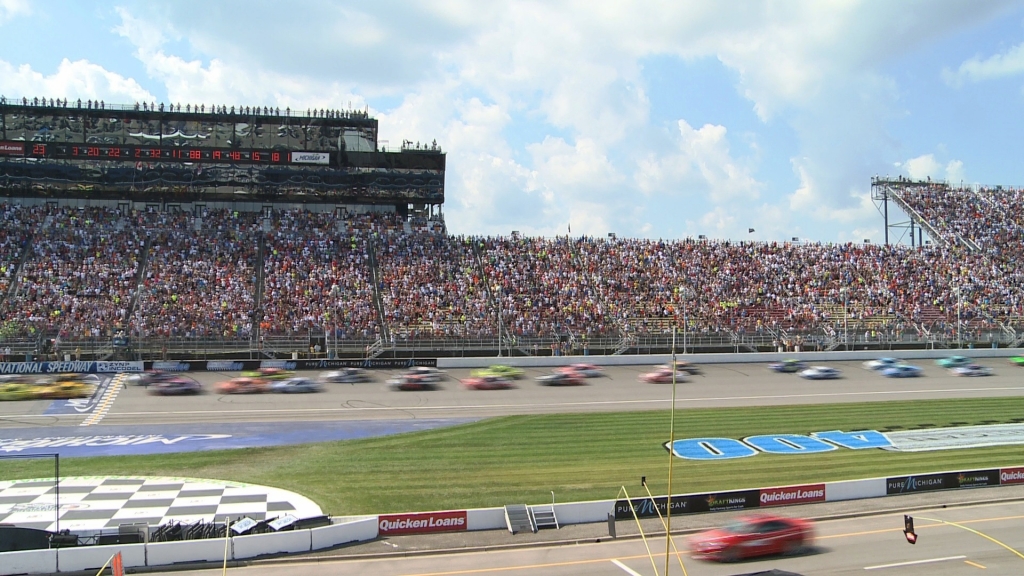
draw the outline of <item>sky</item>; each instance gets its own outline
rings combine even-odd
[[[447,153],[445,221],[453,234],[585,235],[674,239],[699,236],[737,240],[883,241],[883,219],[870,194],[872,176],[906,176],[967,184],[1023,186],[1024,128],[1024,1],[882,0],[642,0],[490,0],[266,1],[262,0],[176,1],[0,0],[0,95],[101,100],[111,103],[160,102],[367,110],[380,121],[380,140],[395,148],[405,140],[438,143]],[[890,207],[891,221],[906,219]]]

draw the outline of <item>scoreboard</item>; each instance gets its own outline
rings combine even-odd
[[[326,153],[296,152],[273,150],[218,148],[140,146],[132,145],[79,144],[30,143],[19,142],[0,142],[0,156],[21,156],[40,159],[71,160],[98,160],[121,161],[199,163],[271,165],[295,163],[316,164],[328,164],[330,155]]]

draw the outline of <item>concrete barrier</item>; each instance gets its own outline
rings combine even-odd
[[[471,531],[478,530],[482,530],[501,529],[506,527],[504,508],[489,508],[485,509],[475,509],[467,510],[467,530]]]
[[[272,554],[306,552],[311,551],[311,535],[309,529],[275,533],[233,537],[232,539],[233,559],[243,559]]]
[[[373,516],[338,524],[311,529],[311,549],[316,550],[334,547],[342,544],[372,540],[378,537],[378,525],[377,516]]]
[[[886,496],[886,478],[871,478],[868,479],[826,483],[825,488],[826,501],[838,501],[859,499],[881,497]]]
[[[722,354],[712,353],[677,355],[677,359],[699,364],[748,363],[768,363],[794,358],[809,362],[863,361],[889,356],[910,360],[937,359],[955,355],[962,355],[974,358],[1007,358],[1024,353],[1021,348],[977,349],[902,350],[898,351],[876,350],[865,350],[818,352],[756,353],[730,353]],[[602,366],[636,366],[665,364],[671,360],[671,355],[580,356],[487,358],[438,358],[439,369],[478,368],[499,364],[527,368],[556,367],[579,363],[584,363]]]
[[[57,550],[33,550],[25,551],[3,552],[0,556],[0,576],[5,576],[21,574],[53,573],[57,571]]]
[[[605,500],[601,501],[575,502],[569,503],[555,504],[554,507],[556,517],[560,525],[579,524],[585,523],[602,522],[607,519],[607,515],[614,512],[616,500]]]
[[[64,548],[56,550],[57,554],[57,566],[60,572],[65,572],[91,570],[97,570],[101,567],[117,552],[121,552],[124,567],[137,567],[146,565],[146,559],[145,544],[131,544],[125,545],[87,546],[71,548]]]
[[[224,560],[225,542],[221,537],[217,539],[167,542],[152,543],[148,544],[148,566],[158,566],[189,562],[214,562]]]

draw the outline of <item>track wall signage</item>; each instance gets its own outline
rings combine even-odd
[[[468,527],[466,510],[411,513],[382,515],[378,516],[378,527],[380,535],[396,535],[419,534],[458,531],[466,531]]]
[[[867,449],[879,449],[904,452],[915,452],[1011,445],[1024,445],[1024,423],[1014,423],[901,431],[884,433],[874,430],[866,430],[847,432],[837,430],[812,433],[808,435],[796,434],[775,434],[748,436],[741,440],[732,438],[710,437],[683,439],[665,445],[675,456],[690,460],[713,461],[751,457],[762,453],[782,455],[813,454],[828,452],[840,449],[860,450]]]
[[[416,366],[436,367],[438,360],[431,358],[403,359],[381,358],[383,359],[311,359],[287,360],[209,360],[163,361],[145,362],[145,368],[168,371],[203,371],[226,372],[253,370],[261,368],[280,368],[290,370],[330,370],[343,368],[388,369],[404,369]]]
[[[144,363],[135,361],[58,361],[56,362],[0,362],[0,374],[45,374],[74,372],[75,373],[103,373],[126,372],[142,372]]]

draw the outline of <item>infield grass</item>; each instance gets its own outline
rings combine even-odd
[[[102,475],[162,475],[222,479],[277,486],[311,497],[330,515],[348,515],[404,511],[499,506],[509,503],[542,503],[551,500],[551,490],[559,502],[614,498],[622,484],[635,493],[645,475],[654,494],[667,493],[668,452],[662,447],[669,434],[669,411],[510,416],[446,428],[368,439],[268,448],[123,457],[62,458],[61,476]],[[758,434],[874,429],[882,431],[993,423],[1024,422],[1024,397],[677,410],[676,438],[715,436],[738,438]],[[842,449],[822,454],[784,456],[764,454],[726,462],[699,462],[677,459],[674,464],[673,493],[694,492],[850,479],[945,470],[972,469],[1024,464],[1024,446],[913,453]],[[52,461],[0,461],[0,480],[52,476]]]

